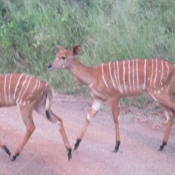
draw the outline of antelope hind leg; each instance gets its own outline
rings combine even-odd
[[[29,110],[21,110],[21,114],[23,119],[23,121],[26,127],[26,132],[24,137],[22,141],[17,148],[14,155],[13,154],[12,161],[16,160],[16,159],[20,154],[25,145],[34,131],[36,127],[35,126],[34,121],[33,123],[32,112],[29,108]]]
[[[159,149],[160,151],[163,150],[164,146],[168,145],[167,144],[170,132],[172,126],[175,113],[174,110],[175,112],[175,99],[169,93],[166,92],[161,94],[150,94],[157,103],[158,101],[158,103],[160,107],[165,113],[165,116],[166,114],[167,118],[169,118],[167,123],[166,126],[163,139],[162,144]]]
[[[111,102],[112,113],[113,119],[115,126],[116,140],[116,144],[115,149],[111,152],[118,152],[120,144],[120,136],[119,127],[119,123],[118,118],[120,111],[119,99],[117,98],[111,98],[110,102]]]
[[[50,111],[46,113],[47,117],[50,121],[55,123],[59,126],[59,130],[64,142],[64,144],[68,152],[68,160],[70,160],[72,156],[72,149],[69,142],[67,135],[65,131],[63,123],[61,118],[57,116],[50,110]]]
[[[65,146],[68,152],[68,160],[70,160],[72,156],[72,150],[66,134],[62,120],[57,116],[50,110],[46,112],[45,110],[45,106],[43,106],[45,105],[41,106],[36,109],[35,110],[40,114],[43,116],[45,116],[49,121],[58,125],[59,127],[60,132],[62,136]]]

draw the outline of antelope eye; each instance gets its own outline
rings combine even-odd
[[[63,57],[60,58],[64,60],[65,58],[67,58],[63,56]]]

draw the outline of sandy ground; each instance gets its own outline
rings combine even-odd
[[[120,118],[120,129],[121,143],[119,153],[111,153],[115,146],[115,137],[114,124],[111,116],[110,109],[107,103],[92,121],[87,130],[87,131],[77,151],[73,151],[73,158],[68,162],[67,156],[67,152],[64,147],[62,139],[57,127],[49,122],[43,117],[34,112],[34,119],[36,126],[36,130],[16,161],[12,162],[4,151],[0,149],[0,175],[141,175],[164,175],[175,174],[175,127],[173,126],[168,144],[162,152],[158,151],[160,143],[161,145],[164,129],[162,114],[159,110],[152,110],[155,108],[149,107],[142,109],[138,109],[134,107],[128,107],[122,106]],[[91,104],[92,99],[87,99],[80,97],[75,97],[70,95],[56,94],[52,108],[54,112],[58,114],[63,120],[68,137],[70,142],[73,147],[79,132],[85,120],[87,112]],[[0,120],[0,138],[5,143],[13,154],[25,131],[25,127],[23,123],[17,107],[12,107],[10,108],[2,108],[0,111],[1,115]]]

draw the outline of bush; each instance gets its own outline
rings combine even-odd
[[[174,0],[165,1],[161,0],[151,1],[153,0],[136,0],[132,1],[128,0],[96,0],[92,1],[88,0],[76,0],[72,1],[66,0],[54,0],[50,1],[44,0],[0,0],[0,7],[0,60],[1,62],[0,67],[1,73],[14,72],[23,72],[33,74],[50,82],[58,91],[72,93],[80,93],[85,93],[86,91],[84,87],[74,80],[68,71],[50,72],[46,70],[48,65],[55,56],[57,51],[54,45],[58,44],[68,49],[70,49],[74,44],[78,44],[82,45],[82,51],[79,57],[80,61],[88,66],[90,66],[113,60],[120,60],[136,58],[147,58],[160,57],[174,62],[175,48],[175,36],[174,32],[175,28],[174,10],[175,4]]]

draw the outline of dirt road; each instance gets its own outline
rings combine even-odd
[[[63,145],[63,142],[57,127],[49,122],[41,116],[34,112],[34,119],[36,126],[36,130],[20,155],[15,162],[11,162],[7,154],[0,150],[0,175],[170,175],[175,174],[175,126],[173,126],[168,145],[165,148],[162,152],[157,151],[161,143],[164,130],[164,125],[159,121],[161,112],[149,113],[148,109],[144,109],[144,110],[131,107],[122,107],[120,118],[120,127],[121,145],[118,153],[111,153],[115,145],[115,134],[113,121],[108,107],[103,107],[103,108],[92,121],[78,149],[73,152],[73,157],[69,162],[67,159],[67,153]],[[57,94],[54,99],[54,103],[52,107],[53,111],[62,117],[68,137],[73,147],[77,137],[77,136],[85,120],[87,112],[91,103],[91,99],[86,99],[81,97],[77,97]],[[0,137],[7,145],[11,152],[14,152],[19,141],[21,141],[25,131],[25,127],[23,123],[17,107],[12,107],[10,108],[4,108],[0,109]],[[150,115],[149,114],[156,117],[145,117]]]

